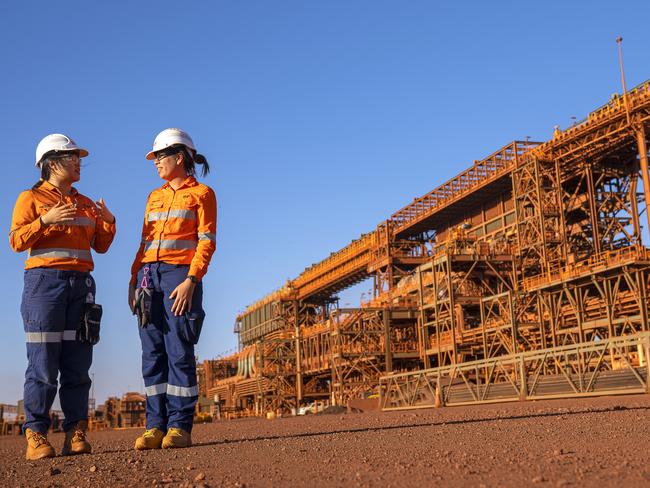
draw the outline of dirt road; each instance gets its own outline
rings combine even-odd
[[[16,437],[0,437],[0,486],[208,486],[212,487],[303,486],[512,486],[531,485],[543,487],[576,486],[650,486],[650,466],[648,459],[650,432],[650,395],[504,404],[401,412],[323,415],[271,420],[245,419],[196,426],[193,435],[195,446],[185,450],[136,452],[131,449],[139,430],[93,432],[90,436],[95,454],[29,462],[23,459],[24,439]],[[63,439],[62,434],[53,434],[50,439],[59,452]]]

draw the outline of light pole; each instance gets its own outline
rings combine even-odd
[[[628,101],[624,69],[622,51],[622,37],[616,37],[616,42],[618,46],[619,56],[619,61],[621,74],[623,93],[624,104],[626,111],[626,115],[628,124],[631,124],[630,109]]]

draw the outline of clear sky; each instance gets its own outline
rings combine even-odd
[[[138,328],[125,303],[129,270],[136,249],[147,194],[162,183],[145,157],[157,132],[170,126],[186,129],[214,169],[204,181],[215,189],[219,201],[218,248],[205,281],[206,322],[197,351],[202,360],[237,347],[232,325],[239,310],[376,225],[405,204],[514,139],[548,140],[556,123],[566,128],[573,116],[581,119],[620,89],[616,36],[623,35],[627,79],[630,87],[650,78],[649,2],[645,1],[446,2],[440,1],[183,1],[4,2],[0,19],[0,166],[5,187],[0,194],[0,222],[8,234],[15,197],[39,178],[33,162],[36,143],[48,133],[65,132],[90,151],[77,188],[94,199],[102,197],[117,216],[118,234],[109,254],[96,257],[97,298],[106,311],[92,369],[98,402],[129,390],[142,390]],[[15,403],[21,396],[26,359],[22,321],[19,312],[24,254],[13,254],[6,241],[0,252],[2,329],[0,344],[0,402]],[[345,296],[346,301],[358,303],[359,296]]]

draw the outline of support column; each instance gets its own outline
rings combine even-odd
[[[639,212],[637,199],[638,179],[638,174],[632,174],[631,177],[629,195],[632,216],[632,220],[634,231],[634,236],[635,240],[634,244],[638,244],[642,241],[639,217]],[[638,172],[638,169],[634,172]]]
[[[639,154],[642,177],[644,189],[644,194],[646,205],[646,215],[648,222],[647,232],[650,232],[650,213],[647,208],[650,204],[650,180],[648,156],[648,151],[646,143],[646,134],[643,125],[640,125],[636,131],[637,145]]]
[[[382,314],[383,316],[383,320],[385,340],[384,349],[385,347],[385,357],[386,373],[392,372],[392,355],[390,333],[390,317],[391,313],[389,309],[384,309]]]
[[[592,244],[594,253],[599,254],[602,250],[600,233],[598,225],[598,210],[596,202],[596,193],[593,180],[593,172],[590,163],[586,170],[586,175],[588,192],[590,219],[592,230]]]
[[[300,333],[300,302],[294,300],[294,324],[295,346],[296,376],[296,409],[300,407],[300,403],[303,397],[303,390],[302,371],[301,356]]]
[[[419,289],[418,287],[419,305],[419,322],[418,333],[420,345],[420,349],[421,357],[423,361],[425,370],[431,367],[429,355],[427,354],[427,350],[429,342],[429,333],[428,328],[426,325],[426,313],[424,307],[424,290],[422,280],[422,271],[420,267],[418,267],[417,272]]]

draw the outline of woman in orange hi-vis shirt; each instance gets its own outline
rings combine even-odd
[[[88,453],[92,450],[85,437],[88,409],[88,395],[91,382],[88,373],[92,360],[92,347],[99,339],[99,322],[102,308],[95,303],[95,283],[90,273],[94,268],[91,249],[104,254],[112,243],[115,233],[115,219],[102,200],[95,203],[71,186],[80,179],[80,158],[89,154],[64,134],[51,134],[42,139],[36,150],[36,166],[41,170],[41,180],[29,190],[20,193],[14,209],[10,234],[10,245],[15,252],[27,251],[21,309],[26,335],[28,363],[24,388],[24,405],[26,421],[23,427],[27,441],[26,459],[31,460],[54,456],[55,452],[46,437],[50,424],[49,412],[57,392],[57,378],[60,372],[60,402],[65,418],[63,428],[66,433],[62,455]]]
[[[141,243],[132,266],[129,290],[129,305],[138,318],[142,350],[142,369],[146,395],[146,430],[135,442],[135,450],[183,447],[190,446],[194,409],[198,396],[194,347],[198,341],[205,314],[202,308],[202,281],[216,247],[216,199],[213,189],[195,180],[196,163],[202,166],[202,177],[208,173],[209,167],[206,158],[198,153],[190,136],[180,129],[167,129],[158,134],[146,159],[154,160],[158,175],[167,182],[149,195],[144,218]]]

